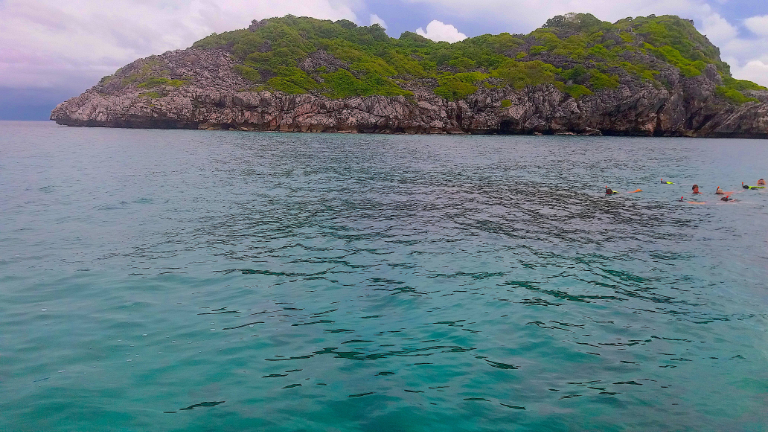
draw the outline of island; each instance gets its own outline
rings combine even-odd
[[[57,105],[50,117],[61,125],[99,127],[314,132],[433,134],[553,134],[768,138],[768,89],[752,82],[733,78],[717,47],[695,29],[692,21],[673,16],[653,16],[623,19],[612,24],[588,14],[569,14],[550,18],[545,25],[527,35],[503,33],[478,36],[455,43],[435,42],[408,31],[393,39],[379,25],[359,26],[348,20],[333,21],[291,16],[253,21],[249,28],[209,36],[184,49],[140,59],[123,67],[82,94]]]

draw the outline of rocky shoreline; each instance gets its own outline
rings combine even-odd
[[[762,101],[734,105],[718,97],[715,89],[723,81],[713,64],[697,77],[687,78],[672,66],[663,72],[668,86],[655,86],[650,83],[625,84],[576,99],[549,83],[516,90],[511,87],[491,88],[481,87],[463,100],[449,101],[436,95],[429,80],[402,80],[402,86],[414,96],[373,96],[332,99],[318,93],[296,94],[253,89],[251,83],[233,70],[237,63],[226,50],[189,48],[137,60],[82,94],[59,105],[52,111],[51,119],[62,125],[96,127],[311,132],[436,134],[571,134],[633,136],[768,138],[768,91],[754,91],[749,95]],[[135,78],[153,74],[167,77],[149,89]]]

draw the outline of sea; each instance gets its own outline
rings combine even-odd
[[[47,122],[1,122],[0,127],[0,431],[250,431],[768,431],[768,191],[741,189],[768,176],[768,142],[760,140],[553,136],[430,136],[264,133],[257,132],[70,128]],[[730,195],[729,203],[714,194],[718,185]],[[690,195],[693,183],[701,187],[701,196]],[[606,197],[605,186],[621,193]]]

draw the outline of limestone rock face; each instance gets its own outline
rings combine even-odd
[[[84,93],[57,106],[50,117],[61,125],[137,128],[227,129],[269,131],[391,133],[564,134],[768,138],[768,92],[753,92],[759,101],[736,106],[718,97],[715,88],[723,82],[714,67],[693,78],[685,78],[674,68],[663,71],[667,87],[644,83],[627,85],[575,99],[549,84],[516,90],[510,87],[481,89],[456,103],[434,95],[435,80],[412,80],[402,86],[413,93],[413,97],[393,97],[377,96],[331,99],[320,94],[291,94],[255,90],[252,83],[234,71],[235,62],[227,51],[191,48],[142,59],[128,65]],[[343,63],[319,50],[300,65],[308,70],[322,65],[330,69],[344,67]],[[163,76],[169,77],[147,85],[146,77]]]

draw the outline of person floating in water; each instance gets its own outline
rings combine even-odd
[[[610,189],[606,184],[605,189],[605,195],[610,195],[617,194],[620,192]]]
[[[742,188],[744,189],[748,189],[751,187],[749,186],[744,184],[744,182],[742,182]]]
[[[766,186],[766,181],[762,178],[758,180],[757,185],[760,186]]]
[[[662,177],[661,182],[661,184],[666,184],[670,185],[675,183],[667,181],[665,182]]]
[[[683,195],[681,197],[679,200],[679,202],[685,202],[689,204],[698,205],[703,205],[707,204],[706,202],[694,201],[686,201]]]
[[[732,197],[731,199],[730,196],[731,195],[727,195],[723,197],[722,196],[721,201],[729,202],[727,201],[733,201]]]
[[[718,185],[716,192],[714,192],[718,195],[723,195],[725,194],[723,190]]]
[[[701,194],[701,192],[699,192],[699,186],[696,184],[695,183],[692,187],[692,193],[695,194]]]

